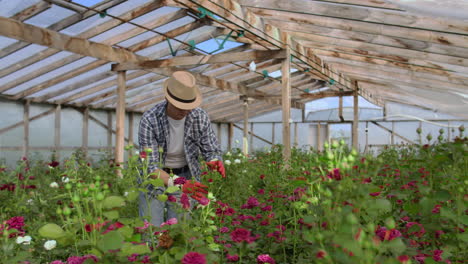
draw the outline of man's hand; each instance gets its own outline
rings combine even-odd
[[[182,191],[194,199],[200,202],[202,199],[206,198],[206,194],[208,193],[208,189],[207,191],[208,186],[205,185],[193,180],[190,180],[185,182],[182,186]]]
[[[218,160],[211,160],[213,161],[206,162],[206,163],[210,170],[219,172],[224,179],[226,177],[225,173],[225,169],[222,161]]]

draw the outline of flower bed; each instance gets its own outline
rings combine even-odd
[[[136,179],[139,174],[139,159],[144,158],[144,154],[133,156],[123,168],[115,166],[105,160],[92,165],[74,155],[63,164],[22,160],[15,170],[0,168],[1,236],[0,263],[180,263],[187,264],[210,263],[463,263],[468,257],[466,249],[468,240],[468,213],[467,140],[457,140],[457,142],[399,148],[388,148],[378,155],[359,155],[338,142],[332,143],[324,153],[294,149],[289,164],[284,164],[281,159],[281,146],[275,146],[268,152],[260,152],[247,158],[238,151],[225,154],[227,179],[213,172],[205,172],[201,179],[209,188],[208,200],[195,207],[187,218],[177,220],[171,219],[159,227],[152,226],[138,216],[138,196],[148,183],[161,187],[163,182],[146,177],[140,184]],[[186,201],[167,194],[178,191],[178,187],[171,187],[157,199],[173,201],[182,210],[191,210]],[[121,170],[123,178],[115,177],[117,169]]]

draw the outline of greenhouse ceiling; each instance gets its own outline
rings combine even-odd
[[[291,107],[303,109],[305,103],[328,96],[349,95],[356,91],[367,100],[381,106],[387,101],[394,101],[436,110],[468,119],[468,19],[461,17],[441,16],[435,12],[418,12],[417,6],[407,9],[396,1],[368,0],[329,0],[325,1],[299,0],[280,1],[276,0],[171,0],[163,1],[141,0],[75,0],[28,0],[14,1],[0,0],[0,96],[5,99],[103,109],[115,108],[117,101],[117,71],[126,70],[126,111],[142,112],[163,99],[162,82],[173,72],[180,69],[188,70],[195,74],[204,96],[203,107],[214,121],[240,121],[243,117],[243,98],[249,97],[254,99],[249,107],[249,117],[281,109],[282,84],[281,67],[288,51],[291,55]]]

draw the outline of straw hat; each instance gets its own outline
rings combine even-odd
[[[166,99],[173,105],[179,109],[188,110],[194,109],[200,105],[202,101],[202,96],[199,89],[196,85],[196,80],[194,76],[190,73],[186,71],[176,71],[165,81],[163,85]]]

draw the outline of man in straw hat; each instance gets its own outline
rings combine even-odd
[[[221,151],[217,139],[211,126],[211,122],[206,112],[199,107],[202,101],[202,96],[197,86],[195,77],[187,71],[176,71],[165,81],[163,86],[166,100],[154,106],[143,114],[139,127],[139,143],[141,152],[150,147],[154,152],[147,153],[148,163],[148,173],[151,173],[153,178],[161,178],[166,186],[180,185],[183,191],[182,198],[185,194],[202,203],[207,202],[205,195],[207,193],[206,186],[200,183],[201,170],[199,160],[200,153],[209,168],[217,171],[225,178],[225,170],[221,158]],[[175,201],[180,195],[169,194],[168,202],[163,202],[164,199],[157,199],[159,195],[164,193],[164,187],[155,188],[150,184],[148,194],[140,194],[140,216],[151,216],[151,223],[156,226],[160,226],[164,221],[178,216],[170,201]],[[164,217],[164,208],[168,209]]]

